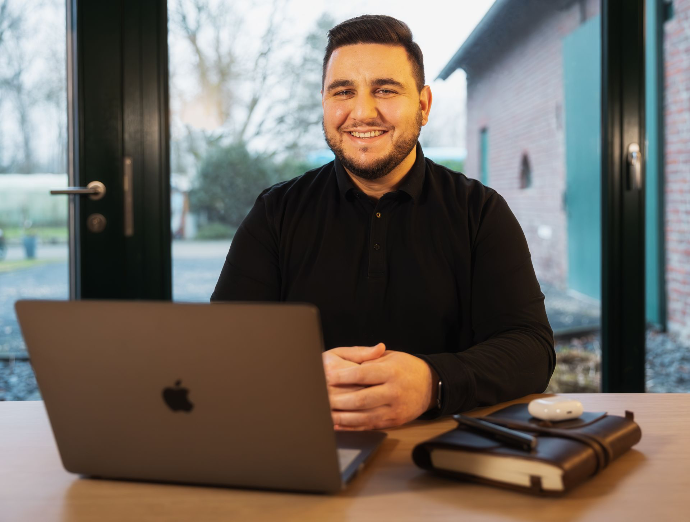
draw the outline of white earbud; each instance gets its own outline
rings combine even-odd
[[[580,401],[563,397],[552,397],[532,400],[528,406],[528,412],[534,417],[542,420],[555,421],[559,421],[573,419],[580,417],[583,412],[583,407]]]

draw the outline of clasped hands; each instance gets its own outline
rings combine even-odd
[[[403,352],[387,350],[382,342],[372,347],[359,346],[334,348],[323,353],[323,360],[334,427],[339,430],[362,430],[388,428],[401,425],[414,419],[435,405],[436,400],[433,371],[426,362],[419,358]]]

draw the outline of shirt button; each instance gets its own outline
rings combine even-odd
[[[381,213],[379,212],[377,212],[376,215],[377,218],[380,218],[381,217]]]
[[[373,248],[376,250],[379,250],[380,249],[380,245],[379,244],[375,244]]]

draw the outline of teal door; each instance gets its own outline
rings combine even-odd
[[[563,39],[564,89],[566,164],[566,189],[565,200],[567,219],[568,275],[567,282],[569,288],[596,299],[601,299],[601,79],[600,16],[587,21]]]
[[[664,210],[663,157],[660,153],[663,149],[663,91],[664,87],[663,64],[661,57],[663,46],[663,20],[659,15],[664,6],[659,5],[660,0],[646,0],[646,60],[645,71],[646,75],[645,96],[647,153],[645,164],[645,279],[646,314],[647,321],[666,329],[665,260],[664,233]]]

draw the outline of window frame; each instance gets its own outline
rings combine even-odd
[[[602,9],[602,274],[602,392],[645,392],[645,178],[644,161],[641,162],[641,186],[628,188],[627,177],[631,174],[627,160],[629,144],[638,143],[644,155],[645,131],[645,47],[644,42],[645,0],[603,0]]]
[[[110,197],[99,204],[82,199],[78,211],[78,223],[83,230],[89,212],[108,212],[109,229],[99,237],[84,232],[78,239],[81,251],[80,286],[74,297],[149,299],[171,300],[172,296],[168,92],[167,0],[116,0],[112,2],[69,0],[76,8],[77,31],[76,70],[79,126],[75,133],[75,181],[83,184],[95,179],[105,181]],[[602,392],[645,392],[645,325],[644,160],[642,166],[642,187],[633,191],[625,191],[626,159],[625,143],[644,143],[644,34],[645,0],[602,0]],[[127,238],[122,235],[122,174],[125,155],[134,159],[135,236]]]

